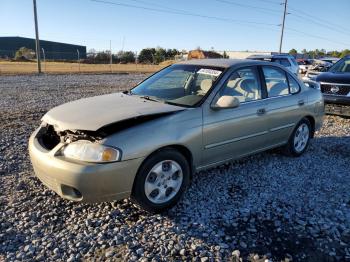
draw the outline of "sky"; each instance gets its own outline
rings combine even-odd
[[[98,51],[109,49],[111,43],[113,53],[122,50],[140,51],[142,48],[151,47],[176,48],[180,50],[190,50],[199,47],[205,50],[214,49],[218,51],[228,50],[233,51],[278,51],[280,38],[283,9],[282,0],[171,0],[103,0],[99,2],[88,0],[37,0],[39,32],[40,39],[76,44],[87,45],[87,50],[94,49]],[[342,50],[346,48],[350,49],[350,0],[288,0],[285,30],[282,51],[286,52],[293,48],[299,51],[303,49],[311,49]],[[35,37],[32,0],[0,0],[0,36],[10,36]]]

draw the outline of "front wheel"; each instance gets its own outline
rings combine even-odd
[[[312,130],[310,122],[308,119],[304,118],[298,123],[290,137],[288,142],[286,146],[284,148],[284,152],[288,155],[297,157],[303,154],[306,150],[309,144],[310,140],[312,136]]]
[[[141,166],[135,179],[131,198],[133,201],[144,209],[150,212],[160,212],[172,207],[172,206],[176,204],[185,191],[189,183],[190,173],[189,163],[183,155],[177,151],[172,149],[165,149],[157,152],[149,157]]]

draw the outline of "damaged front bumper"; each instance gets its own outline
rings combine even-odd
[[[144,158],[139,158],[126,161],[99,164],[74,161],[67,159],[56,154],[63,144],[59,143],[53,149],[49,150],[42,146],[38,138],[39,128],[31,136],[29,142],[29,149],[30,157],[36,176],[48,187],[65,199],[76,201],[91,202],[99,202],[117,200],[129,197],[131,192],[136,173]]]

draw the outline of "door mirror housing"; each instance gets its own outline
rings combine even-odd
[[[316,89],[319,89],[320,91],[320,84],[318,82],[310,80],[303,80],[304,84],[308,87]]]
[[[240,103],[240,102],[237,97],[231,96],[224,96],[226,95],[219,97],[215,103],[211,106],[213,108],[211,109],[216,109],[216,110],[220,109],[231,108],[235,108],[239,107]]]

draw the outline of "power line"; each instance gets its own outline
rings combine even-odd
[[[291,31],[296,32],[300,34],[306,35],[306,36],[319,39],[326,40],[326,41],[342,45],[349,46],[349,44],[342,42],[340,42],[332,40],[329,39],[321,36],[315,35],[301,31],[293,28],[288,27],[284,27],[287,29]]]
[[[204,15],[196,13],[192,13],[185,11],[175,11],[156,8],[147,7],[134,5],[130,4],[111,2],[112,1],[98,0],[90,0],[90,1],[98,3],[114,5],[132,8],[141,9],[145,10],[158,12],[163,13],[168,13],[180,15],[199,17],[203,18],[216,20],[220,21],[231,22],[242,24],[249,24],[250,26],[254,25],[256,26],[260,25],[273,26],[277,26],[275,25],[276,24],[251,21],[234,19],[220,17]]]
[[[239,6],[245,8],[256,10],[259,10],[260,12],[279,13],[282,11],[274,9],[273,9],[262,7],[255,6],[244,4],[239,3],[226,0],[215,0],[215,1],[231,5]]]
[[[296,17],[300,19],[301,21],[305,21],[306,20],[310,22],[323,28],[325,28],[338,32],[342,34],[350,34],[349,31],[342,30],[338,30],[340,29],[333,26],[330,26],[330,25],[314,21],[316,20],[311,18],[310,18],[304,15],[300,15],[293,13],[289,13],[296,18]]]
[[[279,2],[267,0],[254,0],[252,1],[257,1],[267,3],[275,4],[276,5],[280,5],[284,3],[280,2]]]
[[[344,27],[340,25],[336,24],[332,22],[321,18],[313,15],[302,10],[297,9],[292,7],[290,7],[290,9],[303,14],[309,18],[310,18],[316,21],[319,21],[324,24],[328,25],[332,25],[337,28],[340,28],[345,31],[349,32],[349,28]]]
[[[247,26],[258,28],[266,28],[262,25],[269,26],[276,26],[276,24],[242,20],[226,18],[213,16],[209,16],[190,12],[185,10],[172,8],[165,6],[166,5],[155,4],[153,5],[161,8],[148,7],[152,4],[142,0],[130,0],[132,1],[148,5],[148,6],[142,6],[130,4],[113,2],[104,0],[90,0],[90,1],[102,4],[107,4],[126,7],[131,8],[140,9],[157,12],[164,13],[168,13],[178,15],[190,16],[203,18],[233,23],[243,24]],[[257,10],[267,11],[272,12],[280,12],[280,11],[273,9],[259,7],[248,5],[235,3],[230,1],[224,0],[215,0],[215,1],[244,7],[249,8],[253,8]],[[334,41],[324,37],[311,34],[288,27],[284,27],[287,29],[294,32],[314,38],[316,38],[343,45],[348,45],[341,42]],[[270,28],[269,30],[277,31],[276,29]],[[255,0],[258,1],[266,2],[265,0]],[[267,1],[272,2],[276,3],[277,2],[271,1]]]
[[[322,19],[318,19],[320,22],[317,22],[317,19],[317,18],[309,18],[311,17],[315,17],[301,10],[289,7],[288,9],[289,9],[302,13],[306,14],[304,15],[297,14],[293,13],[287,13],[304,20],[306,20],[322,27],[326,27],[327,28],[338,32],[344,34],[344,33],[349,34],[349,30],[348,32],[347,29],[339,29],[340,26],[333,24],[336,26],[332,26],[328,25],[333,23],[331,23]],[[279,13],[280,11],[279,10],[262,7],[243,4],[234,2],[227,0],[215,0],[215,1],[228,4],[242,7],[250,9],[254,9],[264,13],[268,12],[275,13]],[[282,3],[278,3],[273,1],[263,0],[252,0],[254,1],[258,1],[262,2],[273,3],[279,5],[284,4]],[[325,21],[326,22],[322,22],[323,21],[321,20]]]

